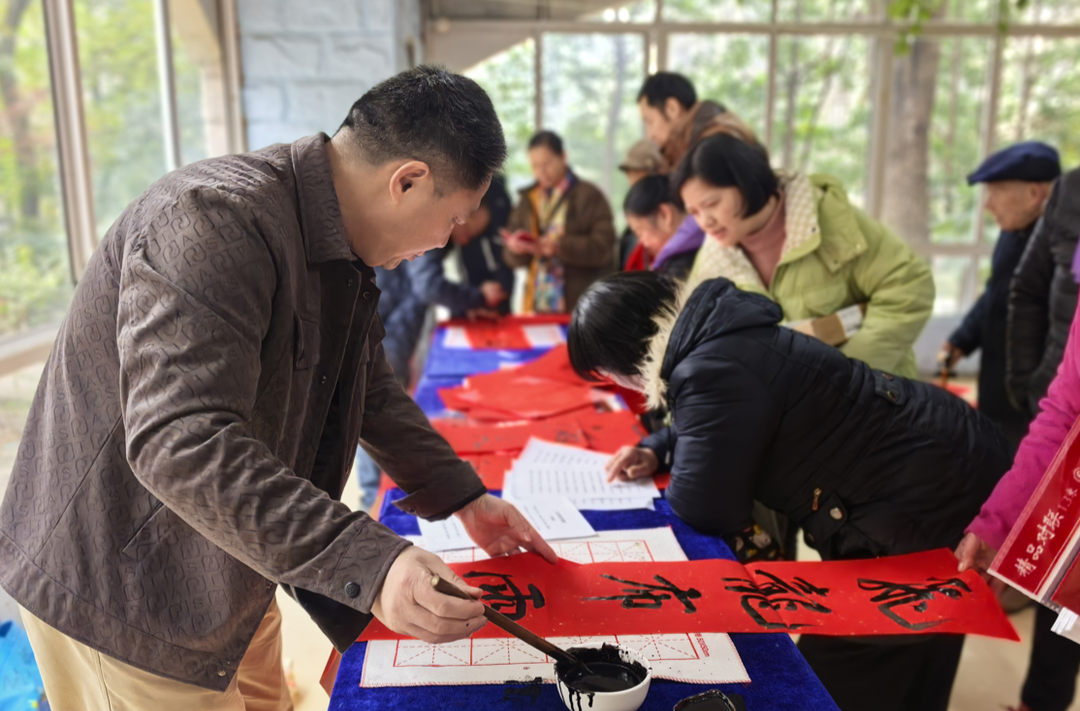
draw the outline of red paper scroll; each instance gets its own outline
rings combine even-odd
[[[1043,603],[1053,599],[1071,609],[1070,604],[1054,599],[1055,592],[1075,554],[1075,539],[1080,527],[1080,425],[1078,418],[997,555],[990,569],[992,574]],[[1080,604],[1080,596],[1067,594],[1071,604]],[[1078,587],[1075,582],[1065,586],[1070,590]]]
[[[579,565],[564,561],[553,567],[532,554],[450,566],[469,583],[484,590],[483,601],[542,636],[573,636],[708,632],[793,632],[836,636],[939,633],[977,634],[1019,640],[986,584],[974,571],[956,574],[956,560],[947,549],[930,552],[882,559],[838,562],[772,563],[745,567],[733,561],[713,560],[682,562],[613,563]],[[373,622],[360,639],[399,638],[384,627]],[[506,636],[491,624],[476,634],[480,637]]]

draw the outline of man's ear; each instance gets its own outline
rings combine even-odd
[[[433,192],[433,175],[429,165],[421,161],[412,160],[403,163],[393,172],[390,182],[390,194],[392,202],[396,204],[402,200],[407,192],[414,190],[420,190],[424,192]]]
[[[668,121],[674,121],[681,117],[686,111],[680,102],[674,97],[669,97],[664,101],[662,113]]]

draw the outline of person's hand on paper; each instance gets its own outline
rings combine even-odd
[[[537,553],[550,563],[557,563],[557,556],[549,544],[537,533],[533,527],[513,505],[489,494],[485,494],[472,502],[455,514],[461,522],[471,539],[489,555],[493,557],[513,553],[520,548]]]
[[[955,554],[959,561],[958,572],[963,572],[969,569],[973,568],[988,582],[991,589],[995,594],[1000,594],[1005,587],[1004,583],[998,579],[991,576],[987,572],[995,557],[998,552],[973,533],[967,533],[957,548]]]
[[[494,308],[507,299],[508,296],[502,284],[495,280],[489,280],[482,283],[479,288],[489,308]]]
[[[482,593],[481,589],[470,586],[455,574],[440,558],[418,547],[409,547],[392,563],[371,609],[372,614],[391,630],[434,644],[443,644],[468,637],[486,624],[483,604],[478,601],[466,601],[436,592],[431,583],[433,576],[437,575],[478,598]]]
[[[605,465],[605,470],[607,474],[607,482],[612,483],[616,481],[628,482],[653,475],[659,468],[659,461],[654,451],[648,448],[628,446],[623,446]]]

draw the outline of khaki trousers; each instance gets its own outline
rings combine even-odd
[[[47,697],[53,711],[276,711],[292,711],[293,707],[285,681],[282,663],[281,615],[275,600],[271,605],[241,662],[238,672],[226,690],[218,692],[163,678],[113,659],[65,635],[22,608],[21,613],[43,680]]]

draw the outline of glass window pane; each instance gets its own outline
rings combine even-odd
[[[104,233],[124,208],[150,184],[166,172],[153,5],[149,0],[75,0],[74,5],[93,186],[95,212],[100,235]]]
[[[181,159],[184,164],[223,154],[229,152],[223,60],[217,25],[217,0],[197,2],[169,0],[169,8],[178,119],[181,137]]]
[[[0,71],[4,77],[0,85],[0,339],[46,323],[60,322],[67,307],[73,289],[59,183],[51,86],[42,5],[40,1],[13,4],[10,0],[0,0]]]
[[[597,184],[609,197],[618,223],[622,220],[620,207],[628,187],[625,176],[617,167],[629,146],[644,135],[635,99],[644,78],[644,43],[642,35],[578,34],[545,33],[543,40],[543,127],[554,130],[563,137],[571,166],[581,177]]]
[[[988,92],[988,72],[992,50],[989,38],[949,38],[941,41],[936,89],[929,132],[929,194],[930,240],[935,243],[970,243],[975,240],[974,223],[980,204],[980,192],[977,186],[968,186],[965,176],[977,167],[982,158],[982,128]]]
[[[771,20],[771,0],[665,0],[663,10],[663,20],[668,21],[682,22],[695,21],[718,22],[767,22]]]
[[[933,312],[933,316],[942,316],[959,315],[965,313],[970,305],[965,300],[965,288],[973,263],[972,257],[964,256],[934,256],[930,262],[936,289],[936,295]]]
[[[869,41],[864,36],[839,36],[783,37],[779,38],[776,95],[771,151],[773,164],[786,169],[805,173],[824,172],[838,177],[854,203],[863,204],[870,135]]]
[[[489,95],[496,109],[505,134],[508,154],[504,169],[508,178],[509,187],[516,190],[532,182],[526,151],[527,142],[535,131],[535,43],[529,39],[487,59],[463,73],[479,83]]]
[[[946,7],[940,19],[947,22],[966,22],[992,24],[996,23],[997,10],[1000,0],[947,0]]]
[[[1076,69],[1077,59],[1080,55],[1080,38],[1059,39],[1044,37],[1020,37],[1007,39],[1004,52],[1001,92],[996,136],[997,146],[1002,147],[1022,140],[1042,140],[1054,146],[1060,151],[1063,166],[1071,167],[1080,162],[1080,77]]]
[[[616,22],[638,22],[645,23],[652,22],[655,17],[656,5],[655,0],[638,0],[620,4],[586,16],[582,19],[589,21]]]
[[[764,134],[767,98],[768,52],[769,41],[767,36],[732,34],[687,34],[670,34],[668,44],[668,66],[671,71],[683,73],[693,81],[699,97],[719,102],[741,117],[759,136]],[[718,66],[725,67],[724,71],[717,71]]]
[[[1009,22],[1014,22],[1040,24],[1060,24],[1080,22],[1080,5],[1073,0],[1028,0],[1023,10],[1017,10],[1014,3],[1010,4]]]
[[[778,0],[778,20],[786,22],[817,22],[826,21],[833,22],[856,21],[864,21],[874,18],[873,0]]]

